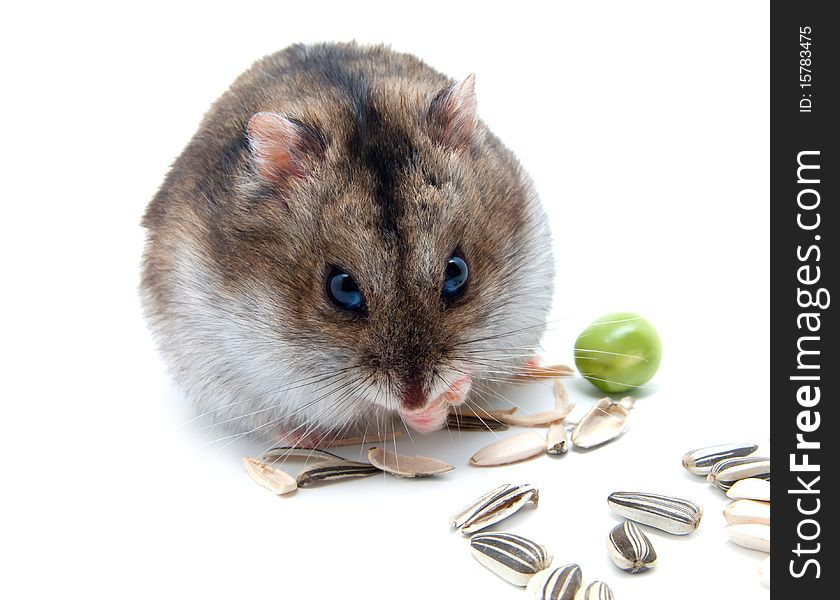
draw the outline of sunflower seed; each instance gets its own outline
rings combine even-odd
[[[269,449],[263,455],[261,460],[268,462],[274,462],[294,457],[318,460],[327,460],[342,459],[339,456],[321,449],[290,446],[291,447],[278,446]]]
[[[459,528],[471,517],[479,510],[485,506],[488,501],[495,497],[500,493],[514,486],[510,484],[503,484],[480,497],[459,511],[450,518],[450,526],[457,529]]]
[[[502,439],[483,447],[470,458],[470,464],[476,466],[491,466],[507,464],[523,460],[545,452],[545,437],[535,432],[527,432]]]
[[[770,525],[756,524],[738,524],[728,526],[726,529],[727,534],[732,542],[744,547],[768,553],[770,552]]]
[[[627,396],[618,401],[617,404],[629,411],[633,409],[636,401],[634,397]]]
[[[533,575],[547,568],[551,563],[553,557],[552,553],[543,546],[518,535],[500,532],[474,535],[470,540],[473,556],[483,565],[507,581],[518,586],[525,586]]]
[[[382,448],[373,447],[369,450],[368,457],[372,465],[380,469],[401,477],[421,477],[439,474],[452,470],[454,466],[433,458],[418,456],[412,457],[391,452]]]
[[[752,478],[737,480],[725,493],[729,498],[736,499],[749,499],[770,502],[770,484],[767,480]]]
[[[459,412],[454,411],[449,413],[446,424],[448,428],[464,431],[501,431],[509,429],[508,425],[489,414],[482,416],[478,414],[462,414]]]
[[[502,488],[498,488],[489,494],[487,494],[457,514],[453,516],[450,523],[464,534],[468,534],[485,528],[504,519],[518,511],[530,501],[537,507],[539,500],[539,490],[530,484],[525,484],[513,486],[508,484]]]
[[[586,589],[584,593],[583,600],[614,600],[614,596],[612,591],[606,583],[598,581],[594,581]]]
[[[770,524],[770,504],[766,502],[762,502],[745,499],[741,499],[731,503],[723,512],[728,525],[733,525],[745,523]]]
[[[363,477],[381,472],[378,468],[370,464],[339,459],[331,459],[318,462],[301,470],[297,477],[297,485],[302,488],[309,487],[322,483],[326,483],[342,479]]]
[[[631,521],[626,521],[613,527],[608,537],[608,550],[611,558],[618,567],[633,574],[648,570],[655,565],[657,558],[656,552],[647,536]]]
[[[542,571],[533,576],[526,586],[526,592],[534,598],[541,600],[573,600],[582,586],[582,573],[580,567],[576,564],[569,564],[564,566]]]
[[[753,444],[734,443],[730,444],[716,445],[694,450],[685,454],[682,458],[682,464],[684,468],[693,474],[698,475],[708,475],[716,463],[731,458],[748,456],[756,451],[758,447]]]
[[[628,428],[629,411],[619,404],[612,403],[609,398],[602,398],[587,414],[583,416],[572,432],[572,441],[577,447],[588,448],[603,444],[619,436]]]
[[[513,414],[501,416],[500,420],[509,425],[513,426],[532,427],[547,426],[556,421],[564,419],[573,409],[575,405],[574,403],[567,403],[564,407],[556,409],[524,415],[519,415]]]
[[[514,379],[520,381],[534,381],[549,378],[570,377],[574,375],[575,371],[572,367],[566,365],[558,364],[546,366],[541,366],[538,364],[526,365],[521,372],[515,375]]]
[[[684,535],[692,532],[699,526],[703,513],[703,508],[689,500],[655,494],[631,492],[614,492],[608,498],[608,504],[613,511],[626,518],[677,535]]]
[[[569,414],[562,420],[568,425],[577,425],[588,413],[590,409],[583,405],[577,404]]]
[[[550,424],[546,438],[546,453],[554,455],[566,453],[568,449],[568,434],[565,423],[561,421]]]
[[[770,585],[770,555],[761,560],[758,571],[759,578],[761,582],[769,587]]]
[[[380,435],[371,435],[357,436],[334,440],[330,443],[329,447],[352,446],[356,446],[371,443],[382,443],[401,438],[405,435],[404,431],[396,430],[392,432]]]
[[[720,489],[724,491],[728,490],[736,481],[747,478],[770,479],[770,459],[765,457],[755,457],[749,456],[727,459],[716,463],[708,475],[707,480]]]
[[[298,487],[295,478],[283,471],[274,467],[269,464],[258,459],[244,456],[243,461],[246,470],[252,479],[259,484],[277,495],[283,495],[292,492]]]

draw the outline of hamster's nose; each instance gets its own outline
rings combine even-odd
[[[426,395],[420,382],[416,380],[407,381],[402,398],[402,404],[405,409],[410,411],[419,409],[423,407],[427,400]]]

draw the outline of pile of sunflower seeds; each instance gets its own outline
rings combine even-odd
[[[588,411],[578,410],[575,403],[571,402],[561,379],[573,375],[575,370],[565,365],[554,365],[546,367],[530,367],[526,373],[517,376],[517,380],[523,382],[545,379],[553,379],[555,405],[553,409],[520,416],[515,409],[503,410],[463,407],[452,408],[446,424],[451,428],[466,431],[503,431],[512,426],[521,427],[546,427],[548,432],[544,435],[529,431],[499,440],[480,449],[470,459],[470,465],[483,467],[504,465],[528,459],[541,454],[558,455],[566,453],[571,445],[585,449],[602,445],[622,435],[629,427],[629,412],[634,404],[634,398],[628,397],[616,402],[607,397],[601,399]]]
[[[242,459],[247,472],[254,481],[277,495],[286,495],[298,489],[385,472],[404,478],[425,477],[445,473],[455,467],[433,458],[398,454],[382,448],[372,447],[368,453],[369,463],[348,460],[327,451],[311,448],[289,447],[274,447],[269,450],[259,459],[248,457]],[[307,463],[295,478],[275,465],[279,462],[284,462],[291,458],[305,458]]]
[[[608,535],[607,546],[610,557],[619,568],[632,574],[643,572],[654,567],[657,559],[657,554],[650,539],[635,523],[642,524],[675,535],[687,535],[698,529],[704,510],[697,504],[689,500],[658,494],[638,492],[614,492],[608,496],[608,506],[626,520],[614,527]]]
[[[476,533],[470,537],[471,552],[478,562],[501,578],[516,586],[524,587],[530,597],[541,600],[614,600],[614,595],[606,583],[597,580],[585,587],[580,566],[574,563],[552,568],[553,553],[543,545],[516,534],[508,532],[487,533]],[[536,508],[539,498],[539,490],[530,484],[511,485],[503,484],[478,498],[450,517],[449,525],[464,534],[471,534],[499,522],[518,511],[531,501]]]
[[[696,449],[685,454],[682,459],[683,468],[696,475],[705,476],[709,482],[733,500],[723,512],[727,524],[726,531],[731,541],[741,546],[770,554],[770,458],[753,456],[758,448],[756,444],[732,443]],[[770,586],[769,555],[761,563],[758,570],[760,581]]]

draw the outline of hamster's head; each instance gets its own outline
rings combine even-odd
[[[248,157],[233,203],[217,209],[213,267],[226,290],[219,301],[236,304],[229,309],[241,324],[241,338],[230,346],[262,364],[267,376],[281,372],[304,384],[318,382],[298,416],[311,428],[331,431],[398,413],[414,430],[429,431],[443,426],[449,406],[466,401],[469,390],[481,395],[481,385],[505,379],[533,352],[542,334],[552,294],[553,274],[550,239],[545,217],[529,181],[512,154],[478,121],[472,76],[427,98],[419,93],[369,95],[344,111],[341,118],[325,119],[318,111],[295,115],[260,112],[251,117],[247,127]]]

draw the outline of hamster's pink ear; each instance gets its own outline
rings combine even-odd
[[[454,149],[465,147],[471,142],[477,126],[477,105],[474,87],[475,75],[471,74],[462,81],[453,83],[439,92],[432,101],[426,116],[426,123],[427,129],[432,139],[445,146]]]
[[[324,137],[315,129],[277,114],[268,112],[259,112],[252,116],[247,127],[249,142],[258,173],[265,179],[275,183],[280,183],[294,177],[304,177],[309,174],[316,161],[322,159],[326,148]]]

